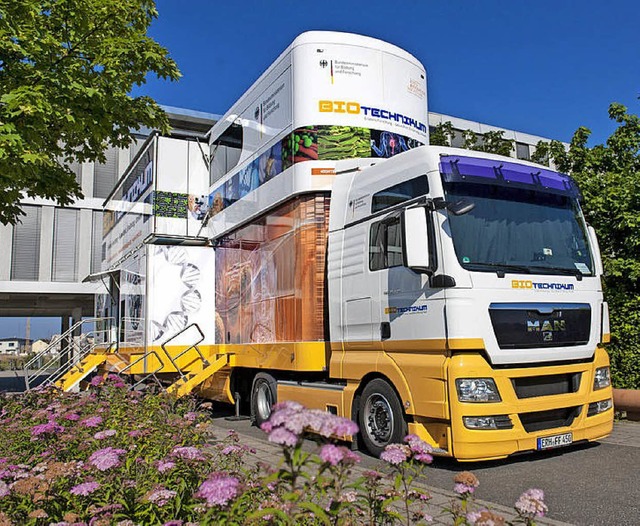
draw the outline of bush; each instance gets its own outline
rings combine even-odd
[[[49,524],[84,526],[154,524],[173,526],[228,524],[420,524],[432,521],[426,510],[430,496],[415,483],[431,460],[431,447],[412,434],[402,444],[390,445],[380,457],[388,464],[391,477],[375,471],[353,474],[361,457],[333,439],[357,433],[357,426],[349,420],[287,402],[276,406],[270,420],[262,425],[270,441],[282,447],[283,460],[277,468],[263,464],[250,465],[245,458],[249,450],[232,431],[220,441],[210,435],[205,413],[196,410],[196,400],[138,394],[127,390],[121,380],[114,376],[103,380],[98,376],[91,393],[61,394],[52,390],[32,391],[20,396],[0,397],[0,526]],[[467,472],[457,475],[455,489],[459,496],[447,512],[454,524],[505,524],[504,518],[489,510],[473,510],[472,499],[478,480]],[[546,511],[541,490],[528,490],[515,505],[520,522],[531,524]],[[315,455],[303,449],[303,439],[310,431],[319,444]]]

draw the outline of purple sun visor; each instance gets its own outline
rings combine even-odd
[[[566,195],[579,199],[581,195],[576,184],[570,176],[539,167],[534,167],[507,161],[452,155],[442,155],[440,161],[440,169],[444,182],[463,182],[481,184],[489,184],[507,187],[528,189]]]

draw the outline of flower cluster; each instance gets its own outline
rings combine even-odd
[[[479,485],[479,481],[476,476],[472,473],[467,471],[462,472],[457,474],[454,478],[455,485],[454,486],[454,490],[457,494],[464,495],[470,495],[474,493],[476,489]]]
[[[343,438],[350,437],[358,433],[358,427],[354,422],[346,418],[336,416],[324,411],[307,409],[299,403],[287,401],[275,405],[270,419],[261,425],[261,429],[269,434],[268,440],[274,443],[290,447],[295,446],[305,431],[313,433],[326,438],[332,437]]]
[[[514,506],[517,512],[523,517],[531,519],[543,517],[548,510],[548,508],[544,502],[544,493],[542,490],[533,488],[526,491],[519,497]]]

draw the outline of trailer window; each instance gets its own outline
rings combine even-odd
[[[416,178],[408,180],[385,189],[373,195],[372,202],[372,208],[371,212],[374,213],[418,197],[428,194],[429,190],[428,182],[426,174]]]
[[[403,255],[402,238],[400,219],[397,218],[391,221],[387,220],[373,223],[370,230],[369,259],[369,270],[374,271],[404,265]]]
[[[228,126],[224,132],[216,139],[211,143],[210,150],[211,161],[210,168],[210,184],[214,183],[220,179],[235,167],[239,162],[243,146],[243,129],[241,124],[234,122]]]

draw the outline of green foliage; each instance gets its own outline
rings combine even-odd
[[[640,117],[627,113],[627,108],[614,102],[609,109],[609,117],[619,125],[604,145],[586,146],[591,131],[581,126],[575,133],[567,151],[560,142],[538,143],[534,158],[536,162],[553,160],[558,170],[569,173],[577,180],[584,197],[584,211],[587,222],[594,227],[598,235],[605,273],[604,280],[605,296],[610,306],[612,342],[608,349],[611,357],[613,382],[615,386],[623,388],[640,388]]]
[[[454,133],[453,126],[450,121],[446,121],[435,126],[435,128],[430,134],[429,140],[431,145],[442,146],[450,146]]]
[[[471,130],[466,130],[462,132],[463,136],[463,148],[475,151],[479,151],[501,155],[509,157],[514,148],[514,141],[504,139],[504,130],[490,131],[479,136]],[[430,145],[451,146],[454,135],[454,129],[450,120],[436,125],[430,136]]]
[[[148,27],[157,14],[153,0],[0,0],[0,223],[15,223],[21,214],[19,202],[23,194],[56,200],[61,205],[67,205],[82,194],[69,165],[73,162],[104,161],[104,150],[110,145],[124,147],[131,142],[131,130],[145,126],[165,131],[169,128],[166,115],[154,101],[147,96],[131,97],[131,88],[144,84],[147,74],[153,73],[160,78],[175,80],[181,75],[164,48],[146,35]]]

